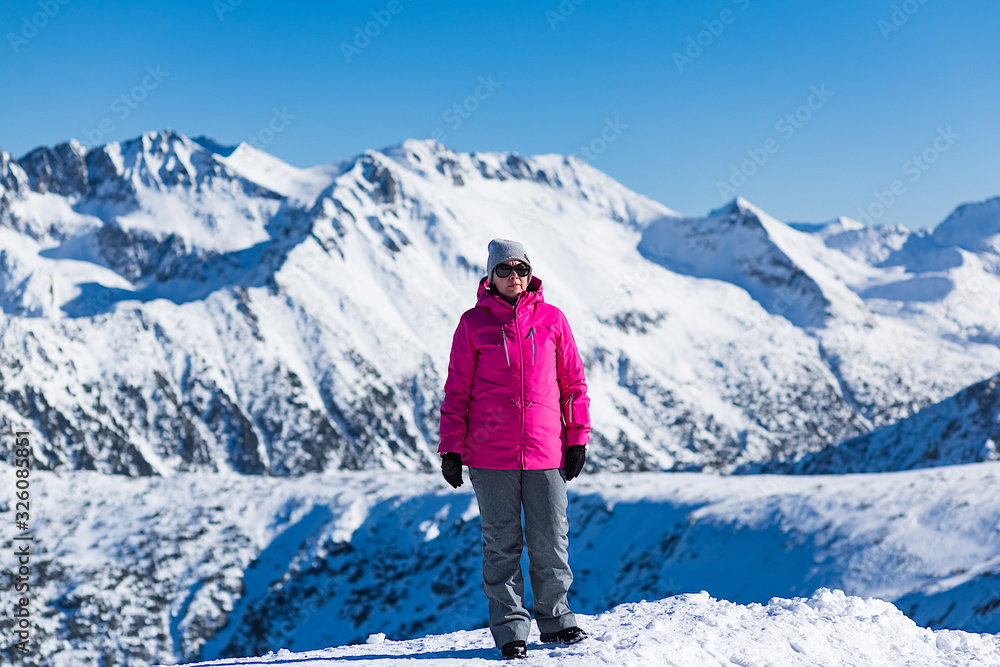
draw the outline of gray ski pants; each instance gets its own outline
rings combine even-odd
[[[577,624],[568,604],[567,594],[573,578],[568,561],[568,523],[566,518],[567,500],[565,474],[562,469],[534,470],[501,470],[469,468],[480,511],[483,537],[483,589],[489,601],[489,623],[497,648],[516,640],[527,641],[530,629],[530,616],[524,605],[524,583],[520,565],[523,541],[526,537],[529,560],[529,572],[534,600],[533,610],[539,631],[552,633]],[[524,537],[522,537],[521,512],[524,507]]]

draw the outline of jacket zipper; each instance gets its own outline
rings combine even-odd
[[[568,407],[568,423],[573,423],[573,404],[574,394],[571,394],[569,398]]]
[[[532,365],[535,365],[536,352],[535,343],[535,339],[533,331],[533,325],[529,329],[529,335],[531,339],[532,349]]]
[[[519,409],[521,419],[519,455],[520,463],[520,468],[523,470],[525,466],[525,450],[524,446],[526,437],[525,416],[524,375],[523,361],[520,365],[519,391],[520,397]],[[514,308],[514,316],[513,320],[514,326],[515,342],[520,336],[517,318],[516,308]],[[519,343],[518,348],[518,358],[521,359],[521,346]]]
[[[506,336],[503,327],[501,327],[501,335],[502,337],[506,360],[508,367],[511,366],[510,362],[510,358],[507,343]]]

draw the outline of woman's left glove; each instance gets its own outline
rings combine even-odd
[[[565,470],[566,480],[569,481],[579,476],[584,466],[586,459],[586,449],[584,445],[575,445],[568,447],[565,457]]]
[[[442,455],[441,471],[445,479],[453,488],[457,488],[463,485],[462,470],[462,459],[460,453],[448,452]]]

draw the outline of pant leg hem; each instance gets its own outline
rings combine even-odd
[[[535,619],[540,633],[554,633],[564,629],[578,625],[574,613],[569,613],[560,617],[551,619]]]
[[[504,626],[499,626],[495,628],[490,628],[495,644],[498,649],[507,644],[513,641],[523,641],[527,642],[529,632],[520,633],[510,627]],[[529,628],[530,631],[530,623]]]

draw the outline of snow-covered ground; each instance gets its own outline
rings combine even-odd
[[[539,643],[537,630],[528,638],[528,665],[616,665],[631,667],[857,667],[915,667],[1000,665],[1000,640],[996,636],[921,628],[887,601],[846,596],[842,591],[821,590],[809,598],[773,598],[766,604],[741,605],[713,598],[707,593],[680,595],[664,600],[625,603],[597,616],[580,616],[579,620],[592,638],[570,647]],[[488,630],[472,630],[394,642],[383,633],[373,633],[366,643],[297,653],[282,648],[258,658],[228,659],[193,664],[223,666],[293,664],[297,667],[418,665],[433,667],[492,665],[499,655]]]
[[[582,616],[578,619],[591,635],[591,639],[569,647],[541,644],[535,631],[529,638],[529,662],[533,665],[609,665],[633,667],[904,667],[1000,665],[1000,640],[995,636],[945,630],[934,631],[918,626],[887,601],[846,596],[842,591],[819,590],[809,598],[774,598],[766,604],[740,605],[710,597],[708,593],[679,595],[665,600],[625,603],[597,616]],[[298,667],[419,665],[426,667],[492,665],[499,655],[487,630],[457,632],[405,641],[393,641],[382,633],[372,633],[366,643],[299,653],[280,648],[261,657],[194,663],[205,667],[294,664]]]
[[[479,511],[469,485],[453,491],[436,473],[374,472],[310,474],[296,479],[197,473],[132,480],[89,472],[36,473],[33,478],[34,604],[48,612],[37,617],[36,644],[39,660],[25,667],[74,667],[106,661],[133,666],[261,655],[284,648],[297,652],[362,642],[372,633],[416,643],[385,645],[376,655],[424,651],[447,658],[444,647],[460,646],[458,657],[491,657],[485,632],[417,639],[486,626],[486,604],[481,589]],[[963,664],[958,652],[993,640],[920,630],[885,603],[822,596],[810,603],[781,603],[760,609],[772,598],[810,597],[821,587],[893,602],[920,626],[990,633],[1000,632],[1000,462],[889,473],[823,476],[727,476],[693,473],[604,473],[585,476],[570,483],[571,562],[576,576],[570,599],[576,612],[595,616],[624,603],[665,600],[585,620],[596,638],[585,646],[553,650],[554,655],[582,655],[578,651],[668,650],[678,660],[701,645],[735,657],[756,636],[774,637],[773,655],[793,655],[790,641],[822,657],[884,650],[869,662],[847,663],[839,657],[812,664],[890,664],[906,651],[956,661],[923,664]],[[751,657],[742,665],[810,664]],[[10,590],[0,592],[0,616],[13,607]],[[13,504],[0,505],[0,523],[12,520]],[[0,465],[0,476],[12,484],[12,468]],[[633,610],[646,621],[623,625]],[[345,658],[372,647],[340,650]],[[677,650],[654,647],[664,638]],[[694,595],[703,590],[725,603]]]

